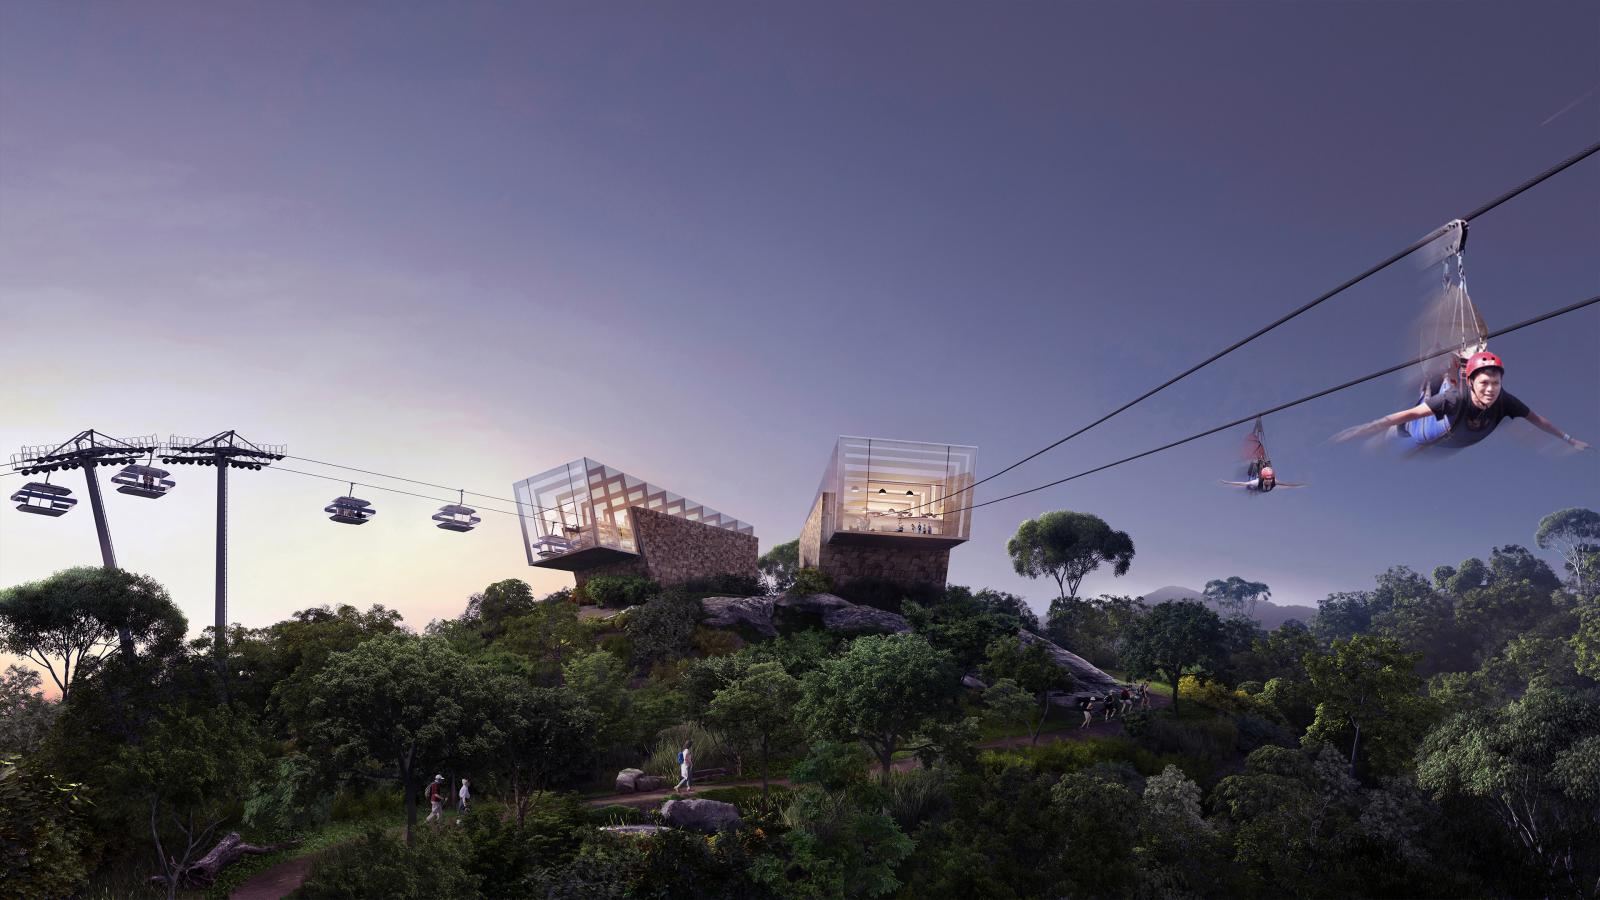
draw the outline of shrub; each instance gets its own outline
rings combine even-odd
[[[601,650],[610,653],[621,660],[631,660],[633,656],[633,642],[627,634],[621,633],[610,633],[599,636],[598,645]]]
[[[655,581],[636,575],[599,575],[591,578],[582,586],[581,591],[592,603],[611,608],[621,608],[639,604],[660,593],[661,587]]]
[[[1013,748],[998,754],[1015,758],[1031,765],[1040,772],[1059,775],[1088,769],[1100,763],[1126,762],[1142,774],[1151,775],[1160,772],[1164,762],[1157,754],[1124,737],[1112,737],[1081,741],[1060,741],[1038,746]]]
[[[784,813],[794,796],[793,789],[780,785],[772,785],[764,800],[760,786],[739,786],[696,791],[696,798],[731,803],[738,808],[745,829],[760,828],[767,832],[780,831],[784,828],[783,821]]]
[[[359,900],[380,896],[390,900],[432,900],[439,897],[471,897],[477,894],[477,880],[465,868],[471,849],[460,829],[418,829],[415,846],[407,848],[403,841],[386,833],[381,827],[371,826],[358,840],[331,850],[314,864],[308,879],[288,897],[298,900]]]
[[[798,570],[795,575],[794,581],[787,592],[791,595],[798,596],[830,592],[834,590],[833,580],[828,575],[813,567],[806,567]]]
[[[763,596],[766,592],[759,576],[725,573],[701,578],[691,579],[679,585],[683,591],[695,597],[718,596],[749,597]]]
[[[744,645],[744,641],[736,634],[730,631],[697,626],[693,640],[693,646],[701,655],[709,657],[730,655],[738,651]]]
[[[397,816],[403,811],[404,795],[399,789],[390,787],[361,790],[346,788],[335,793],[330,812],[331,818],[336,821],[354,822]]]
[[[887,795],[885,810],[907,835],[913,833],[922,823],[942,817],[952,806],[947,769],[917,769],[891,772],[884,785]]]
[[[632,659],[639,668],[646,670],[655,663],[674,660],[687,655],[692,648],[700,609],[699,602],[676,590],[656,597],[631,612],[625,627],[632,644]]]
[[[587,823],[594,827],[646,824],[650,822],[651,816],[645,810],[621,804],[610,804],[605,806],[589,808],[586,813]]]
[[[324,823],[331,817],[334,801],[318,782],[315,766],[309,758],[300,753],[277,760],[274,777],[258,784],[246,800],[243,815],[246,824],[271,833],[280,834]]]
[[[477,879],[482,895],[488,897],[515,896],[521,882],[539,866],[559,865],[570,860],[579,848],[584,827],[590,823],[589,811],[574,794],[545,795],[528,813],[521,823],[496,804],[478,804],[461,820],[470,846],[470,854],[466,862],[467,872]]]
[[[1213,769],[1230,757],[1238,738],[1237,728],[1231,718],[1218,718],[1201,720],[1181,719],[1159,716],[1151,720],[1148,730],[1139,743],[1156,753],[1173,754],[1199,762],[1208,769]]]
[[[1273,745],[1292,747],[1297,745],[1294,735],[1283,725],[1269,718],[1253,713],[1242,713],[1234,719],[1237,732],[1237,746],[1240,751],[1248,753],[1262,746]]]
[[[891,579],[876,577],[864,577],[839,585],[835,593],[851,602],[901,614],[905,602],[909,600],[926,606],[937,603],[944,597],[943,587],[916,583],[907,584]]]

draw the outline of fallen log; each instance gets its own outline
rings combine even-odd
[[[181,868],[176,877],[180,888],[201,888],[211,886],[225,868],[246,855],[271,853],[294,846],[298,841],[261,846],[245,843],[236,831],[225,836],[205,857]],[[152,884],[165,887],[167,883],[167,876],[157,875],[150,878]]]

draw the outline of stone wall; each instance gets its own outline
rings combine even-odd
[[[633,506],[628,512],[640,557],[575,572],[578,585],[597,575],[642,575],[665,585],[679,584],[689,580],[723,574],[757,576],[758,539],[754,536]]]
[[[798,554],[798,567],[820,567],[820,557],[821,537],[823,530],[823,518],[826,502],[831,495],[824,493],[819,495],[804,525],[799,539]]]
[[[831,577],[838,586],[860,578],[884,578],[907,584],[936,584],[942,586],[946,583],[950,548],[927,548],[896,546],[866,546],[823,543],[822,536],[828,524],[824,520],[830,495],[825,493],[818,498],[802,530],[799,547],[799,564],[803,567],[816,567]]]
[[[844,585],[858,578],[884,578],[903,584],[933,584],[942,586],[946,583],[950,548],[911,548],[828,544],[821,547],[819,568],[834,580],[835,585]]]

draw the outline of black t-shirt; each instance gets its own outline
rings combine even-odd
[[[1480,409],[1457,389],[1449,389],[1426,399],[1425,403],[1437,418],[1449,417],[1451,422],[1450,433],[1439,442],[1442,446],[1463,447],[1475,444],[1492,432],[1502,419],[1525,417],[1531,412],[1529,407],[1509,393],[1502,390],[1495,402],[1485,409]]]

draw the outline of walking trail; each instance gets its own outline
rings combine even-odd
[[[314,853],[288,860],[258,874],[245,882],[230,895],[230,900],[279,900],[297,888],[305,881],[316,858]],[[1040,734],[1038,744],[1103,737],[1123,733],[1121,719],[1105,721],[1098,715],[1088,728],[1075,727]],[[684,796],[677,791],[663,790],[643,793],[618,793],[590,798],[585,802],[591,806],[623,805],[639,807],[651,807],[675,796]],[[979,745],[983,749],[997,749],[1030,745],[1030,738],[1025,735],[986,741]],[[707,788],[749,787],[761,785],[759,778],[713,782]],[[892,767],[898,771],[917,767],[919,761],[913,756],[894,760]],[[1151,692],[1151,710],[1164,708],[1171,705],[1170,697]],[[1061,712],[1073,722],[1081,721],[1080,714],[1070,709]],[[770,784],[789,786],[788,779],[772,778]]]

